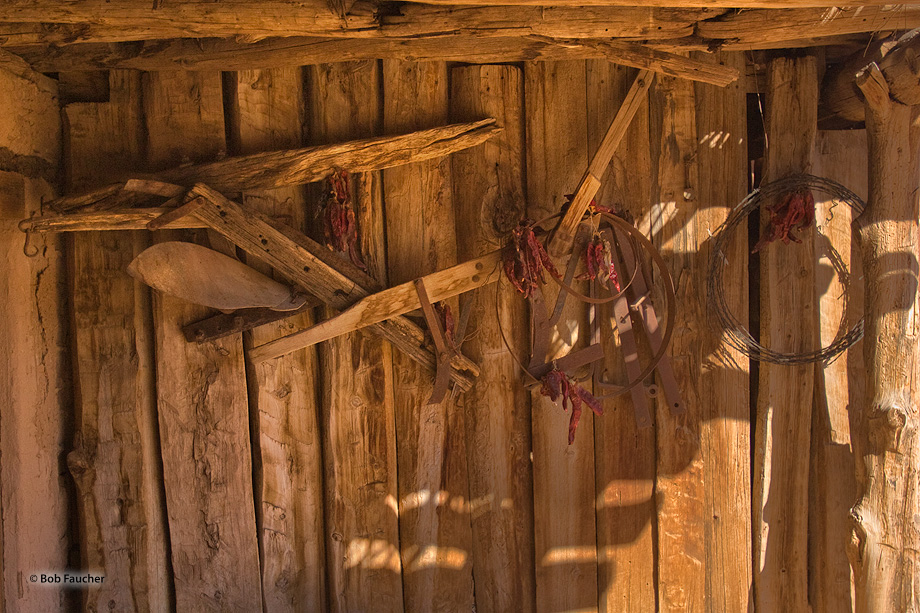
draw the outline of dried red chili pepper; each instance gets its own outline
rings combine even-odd
[[[538,283],[545,283],[544,269],[558,279],[560,276],[545,249],[535,235],[532,220],[524,218],[512,232],[512,239],[502,252],[503,264],[506,275],[514,286],[529,299],[538,287]]]
[[[804,229],[812,224],[815,218],[815,204],[813,195],[810,190],[796,190],[785,195],[773,205],[766,207],[771,216],[762,235],[751,253],[755,253],[770,243],[781,239],[785,245],[792,241],[798,243],[803,242],[795,234],[796,230]]]
[[[455,338],[455,321],[449,305],[445,303],[439,302],[435,304],[435,308],[439,315],[442,328],[444,331],[445,338],[450,346],[456,347]]]
[[[578,385],[571,382],[565,373],[555,367],[541,379],[542,384],[540,393],[555,402],[561,398],[563,411],[567,410],[570,403],[573,410],[570,419],[568,433],[568,444],[573,444],[575,432],[582,412],[582,403],[586,404],[598,415],[602,415],[603,408],[600,402],[590,392]]]
[[[592,241],[588,243],[585,254],[586,266],[586,271],[575,278],[581,280],[598,280],[606,289],[608,280],[612,282],[617,291],[621,291],[617,273],[614,267],[612,253],[612,245],[599,234],[595,234]]]
[[[348,182],[349,175],[347,171],[341,169],[335,171],[327,178],[329,194],[325,203],[323,212],[324,228],[327,246],[341,253],[347,253],[355,265],[366,270],[366,266],[359,256],[357,246],[358,233],[354,209],[351,204],[351,197]]]

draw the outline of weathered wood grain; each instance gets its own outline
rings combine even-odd
[[[519,370],[502,339],[503,332],[520,360],[527,354],[528,338],[521,326],[527,319],[525,303],[506,282],[483,287],[464,299],[472,301],[469,328],[470,337],[463,349],[482,371],[475,386],[462,397],[466,426],[469,480],[469,511],[472,515],[473,544],[471,554],[476,592],[476,609],[485,613],[513,610],[527,612],[535,610],[531,446],[530,397],[521,384]],[[464,66],[451,69],[451,113],[454,118],[463,119],[484,113],[496,118],[504,132],[484,145],[455,154],[451,159],[452,193],[456,214],[458,256],[465,260],[496,249],[525,212],[524,183],[523,75],[520,68],[512,66]]]
[[[598,563],[598,611],[634,611],[655,610],[656,602],[654,529],[657,503],[654,496],[655,466],[654,428],[638,428],[632,403],[627,396],[604,400],[604,415],[595,419],[595,475]],[[650,157],[648,105],[641,105],[627,130],[622,145],[614,153],[597,198],[600,204],[627,211],[639,219],[647,215],[651,201],[652,169]],[[597,147],[607,127],[625,99],[637,72],[600,61],[588,61],[587,66],[588,115],[589,147]],[[618,351],[609,352],[604,364],[608,378],[622,383],[623,358]],[[608,347],[617,342],[604,335],[602,339]]]
[[[657,155],[657,182],[650,213],[652,239],[667,262],[672,278],[680,280],[676,289],[679,309],[669,352],[686,410],[678,415],[672,414],[673,407],[661,396],[656,403],[656,496],[660,500],[657,516],[658,537],[657,574],[659,611],[705,610],[707,565],[704,531],[695,528],[705,524],[705,504],[704,461],[701,451],[701,424],[705,404],[715,399],[702,390],[703,377],[694,377],[690,370],[702,362],[703,333],[708,329],[697,322],[705,320],[705,267],[697,254],[699,243],[709,235],[698,236],[695,217],[700,209],[698,167],[694,160],[698,145],[695,114],[697,109],[693,84],[659,76],[649,99],[653,124],[649,133],[660,137],[652,145]]]
[[[5,272],[0,276],[0,307],[4,315],[0,322],[0,340],[5,348],[0,359],[0,478],[3,520],[0,526],[0,608],[11,611],[69,611],[79,606],[79,599],[69,597],[62,587],[29,583],[30,569],[67,569],[68,549],[73,541],[68,520],[70,500],[62,457],[69,445],[67,431],[71,426],[71,394],[65,354],[66,318],[58,285],[65,273],[62,249],[55,237],[31,237],[38,254],[30,259],[23,254],[23,236],[17,227],[17,219],[39,210],[42,199],[55,195],[52,187],[42,179],[5,171],[0,173],[0,264]],[[5,118],[25,118],[54,127],[58,122],[57,112],[46,118],[24,90],[20,105],[6,107]],[[9,84],[9,75],[0,70],[0,83]],[[51,92],[47,92],[49,107],[54,104]]]
[[[855,81],[856,74],[871,63],[876,62],[885,77],[892,99],[907,105],[914,105],[920,102],[920,91],[916,88],[917,78],[917,57],[920,46],[920,30],[912,30],[894,44],[890,42],[874,45],[870,52],[858,52],[828,73],[823,80],[821,95],[822,109],[826,115],[819,119],[835,116],[850,121],[861,122],[865,120],[865,100]]]
[[[598,586],[594,502],[594,419],[589,410],[583,413],[573,445],[567,445],[569,414],[535,390],[532,394],[535,559],[536,567],[536,605],[539,612],[597,607]],[[566,194],[576,187],[589,161],[586,98],[585,64],[581,62],[525,63],[527,201],[527,215],[538,220],[559,211]],[[583,344],[586,336],[578,327],[587,323],[581,304],[568,304],[563,314],[552,344],[552,358],[566,353],[577,344]],[[547,304],[554,305],[556,288],[547,286]],[[564,500],[567,511],[562,521],[555,506]]]
[[[752,582],[751,503],[751,435],[750,370],[747,358],[729,347],[712,331],[705,294],[706,267],[711,253],[708,243],[712,232],[726,219],[732,207],[747,194],[748,151],[744,88],[740,83],[723,89],[701,85],[695,86],[698,183],[691,192],[699,199],[691,229],[695,234],[696,254],[692,259],[689,275],[678,281],[678,290],[685,282],[694,298],[698,318],[693,326],[702,339],[685,361],[678,360],[674,351],[676,369],[688,378],[683,390],[685,402],[699,403],[701,450],[703,465],[702,479],[705,493],[706,610],[715,613],[746,610],[749,606]],[[739,231],[725,253],[727,277],[734,280],[725,290],[726,301],[741,323],[746,325],[748,309],[748,249],[745,231]],[[721,61],[741,69],[746,61],[745,54],[734,52],[720,54]],[[695,392],[690,381],[701,379],[701,387]]]
[[[920,399],[917,319],[920,314],[917,284],[918,254],[918,173],[916,149],[920,135],[913,110],[892,100],[882,72],[875,66],[857,76],[857,82],[866,100],[866,125],[868,152],[868,208],[859,221],[866,286],[866,336],[863,343],[866,368],[866,394],[864,404],[856,410],[852,431],[859,497],[851,512],[851,533],[848,550],[855,580],[856,612],[911,611],[920,607],[920,539],[915,516],[920,504],[920,432],[917,409]]]
[[[66,354],[67,318],[60,284],[66,276],[61,245],[58,238],[34,236],[29,239],[37,252],[34,258],[24,256],[24,237],[17,227],[17,219],[39,212],[42,200],[55,196],[55,178],[61,154],[61,126],[56,83],[5,54],[0,55],[0,144],[4,171],[0,173],[0,310],[0,342],[5,349],[0,356],[0,500],[2,511],[0,531],[0,610],[64,612],[80,605],[60,587],[29,583],[31,569],[66,568],[69,548],[76,544],[67,521],[72,499],[62,455],[69,448],[72,402]]]
[[[156,291],[154,298],[157,392],[161,444],[176,606],[183,610],[257,610],[263,607],[253,495],[249,420],[242,345],[239,336],[199,345],[187,343],[180,326],[203,316],[207,310]],[[143,95],[150,168],[158,169],[210,158],[226,150],[220,75],[215,73],[176,72],[143,74]],[[168,233],[161,233],[159,240],[171,238]]]
[[[33,232],[76,232],[122,230],[147,230],[147,224],[164,214],[174,210],[166,207],[157,208],[121,209],[81,213],[57,214],[47,214],[22,221],[20,230]],[[165,225],[162,229],[180,229],[203,228],[208,226],[191,215]]]
[[[274,358],[304,347],[308,347],[323,341],[395,318],[420,308],[420,303],[414,282],[409,281],[367,296],[352,305],[342,312],[310,327],[290,334],[254,348],[251,355],[255,361],[262,361]],[[497,250],[480,257],[458,264],[421,277],[424,281],[430,300],[436,301],[447,300],[460,294],[497,281],[501,274],[501,253]],[[415,266],[417,262],[409,264]]]
[[[808,568],[807,561],[809,476],[808,463],[803,460],[810,445],[811,417],[815,393],[815,364],[779,365],[761,362],[759,372],[754,461],[754,482],[755,600],[757,611],[806,611],[808,607]],[[815,298],[813,229],[802,233],[802,244],[771,243],[760,251],[761,289],[761,344],[781,352],[811,351],[816,348],[819,339]],[[809,171],[817,121],[817,74],[815,57],[808,56],[797,59],[778,57],[768,64],[767,137],[769,145],[765,158],[763,181],[781,179],[784,175]]]
[[[445,125],[400,135],[357,140],[327,146],[299,148],[237,156],[203,164],[187,164],[158,173],[153,177],[157,181],[188,186],[199,181],[227,195],[247,189],[269,189],[298,185],[321,180],[331,174],[335,168],[343,168],[351,172],[364,172],[439,157],[482,142],[498,132],[490,119],[463,124]],[[108,185],[89,192],[60,198],[48,204],[54,210],[68,210],[87,205],[107,197],[106,206],[135,206],[138,193],[132,190],[137,181],[130,181],[123,193],[111,197],[119,186]],[[125,177],[137,177],[139,173],[126,173]]]
[[[647,93],[653,79],[650,71],[642,70],[637,76],[627,95],[607,129],[591,159],[586,173],[575,192],[571,204],[556,228],[548,249],[551,254],[558,257],[571,250],[571,244],[578,226],[600,186],[600,177],[606,171],[615,152],[637,111],[647,105]]]
[[[331,611],[371,610],[378,611],[401,611],[403,607],[402,570],[399,548],[397,466],[392,350],[388,343],[363,331],[332,340],[319,348],[322,381],[321,400],[325,478],[325,512],[329,606]],[[317,144],[374,136],[380,131],[380,73],[375,62],[312,66],[307,71],[307,105],[311,140]],[[386,278],[380,173],[352,174],[353,198],[359,225],[359,247],[370,274],[383,284]]]
[[[147,235],[135,232],[93,232],[74,236],[72,244],[72,308],[74,344],[76,435],[68,461],[78,489],[82,564],[105,574],[106,581],[83,592],[86,609],[115,608],[126,611],[161,610],[169,606],[173,584],[167,572],[168,559],[155,391],[153,327],[149,289],[129,276],[125,270],[132,259],[150,243]],[[69,186],[72,190],[105,181],[122,170],[143,168],[144,160],[139,74],[119,71],[110,76],[110,102],[71,104],[65,108]]]
[[[862,354],[862,347],[856,346],[816,373],[816,399],[812,425],[809,524],[809,578],[810,602],[814,612],[853,611],[850,568],[846,553],[849,528],[849,510],[856,498],[855,467],[850,438],[849,408],[860,403],[858,384],[851,385],[861,374],[850,370],[849,363]],[[849,207],[840,205],[819,192],[816,196],[816,219],[821,231],[816,240],[816,292],[820,316],[819,326],[822,346],[832,343],[842,324],[848,328],[862,316],[862,303],[852,289],[863,284],[854,270],[851,253],[856,244],[852,239],[852,222],[855,215]],[[865,199],[867,195],[866,154],[866,135],[864,130],[817,131],[812,163],[812,173],[842,183]],[[850,275],[846,279],[832,262],[838,257]]]
[[[203,184],[192,187],[190,194],[204,197],[208,202],[196,211],[196,215],[220,234],[251,255],[255,256],[274,267],[278,273],[304,288],[308,288],[331,309],[349,309],[338,317],[329,312],[327,319],[334,329],[343,329],[338,324],[340,316],[344,321],[354,316],[354,325],[347,329],[359,329],[365,306],[371,306],[367,321],[377,321],[372,330],[395,345],[422,365],[433,370],[436,360],[419,327],[400,315],[415,307],[408,307],[418,297],[406,291],[406,285],[381,291],[368,298],[368,292],[380,289],[376,281],[350,261],[326,249],[287,225],[274,223],[264,215],[241,207]],[[254,361],[262,361],[311,345],[299,339],[329,328],[325,321],[302,332],[295,332],[253,349],[249,356]],[[478,370],[465,356],[458,354],[451,357],[453,381],[467,390]],[[451,269],[441,273],[452,280],[467,280],[477,276],[478,270],[475,263],[458,266],[462,273],[453,277]],[[402,300],[394,304],[380,303],[380,298],[397,295]],[[461,283],[447,283],[448,289]],[[390,313],[395,316],[382,322]]]
[[[321,438],[318,421],[319,367],[315,350],[306,349],[269,363],[255,364],[248,370],[250,409],[259,447],[256,477],[257,525],[259,532],[264,607],[266,612],[321,611],[326,609]],[[242,155],[282,149],[293,149],[302,145],[302,126],[305,114],[300,68],[239,72],[225,77],[225,99],[231,99],[232,152]],[[245,190],[241,201],[254,210],[276,217],[285,216],[293,227],[303,230],[308,209],[303,187],[288,187],[271,190]],[[243,338],[246,348],[266,342],[313,323],[312,313],[307,312],[253,329]],[[271,268],[250,257],[246,263],[268,275]]]
[[[725,41],[723,48],[732,50],[782,48],[782,42],[796,39],[829,37],[847,34],[904,30],[920,27],[920,7],[914,4],[897,4],[879,3],[866,6],[853,6],[841,9],[839,5],[821,7],[772,10],[768,8],[734,12],[715,19],[698,22],[696,34],[702,38]]]
[[[393,357],[399,496],[400,548],[404,570],[403,585],[406,611],[472,610],[474,606],[471,549],[471,529],[469,512],[465,412],[452,393],[439,403],[427,404],[435,381],[429,372],[400,352]],[[457,254],[449,158],[444,158],[389,169],[382,173],[386,213],[387,271],[391,284],[406,282],[457,263]],[[384,130],[389,133],[423,128],[448,122],[448,76],[446,63],[385,61],[382,66]],[[457,300],[450,301],[453,312],[458,313]]]
[[[440,7],[413,3],[404,4],[398,11],[380,11],[374,3],[360,1],[352,4],[344,14],[338,14],[318,0],[310,2],[255,2],[248,0],[223,3],[189,2],[163,10],[125,0],[77,0],[63,7],[51,2],[10,3],[0,7],[0,45],[136,41],[169,38],[221,37],[244,37],[254,40],[271,36],[319,36],[363,38],[437,36],[452,32],[469,32],[481,37],[515,34],[538,34],[552,36],[626,37],[636,39],[668,39],[691,35],[696,21],[723,14],[725,9],[580,6],[541,7],[521,6],[512,11],[488,6]]]

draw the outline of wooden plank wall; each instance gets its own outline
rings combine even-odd
[[[82,563],[102,569],[113,581],[84,595],[87,609],[114,603],[122,610],[409,611],[742,611],[757,603],[835,612],[850,607],[840,533],[850,489],[834,489],[852,473],[845,403],[859,388],[844,362],[806,373],[824,386],[804,385],[787,460],[812,447],[812,463],[796,464],[786,490],[764,476],[784,435],[774,410],[754,440],[750,365],[710,327],[705,281],[713,234],[749,189],[745,84],[721,88],[661,77],[654,84],[603,179],[599,202],[628,212],[662,252],[676,285],[678,310],[671,359],[688,411],[675,417],[663,399],[650,398],[654,426],[638,429],[629,398],[605,400],[603,417],[584,413],[573,445],[567,446],[568,415],[537,392],[526,391],[506,341],[524,361],[529,343],[526,303],[505,283],[483,289],[450,306],[472,305],[465,351],[484,371],[473,391],[428,406],[432,377],[376,335],[359,331],[265,364],[249,364],[246,350],[328,314],[306,314],[203,346],[185,344],[178,327],[208,311],[136,286],[121,269],[146,243],[184,235],[135,233],[87,234],[73,240],[70,303],[76,328],[77,430],[71,467],[77,477]],[[495,139],[453,157],[351,177],[362,257],[380,283],[397,283],[492,250],[525,213],[538,218],[556,211],[573,189],[636,73],[601,60],[460,65],[387,60],[225,73],[209,72],[111,73],[109,102],[68,105],[68,170],[73,186],[99,180],[130,166],[154,169],[212,157],[347,140],[493,116],[504,129]],[[323,238],[318,212],[325,188],[316,186],[239,194],[247,204]],[[782,118],[784,105],[812,103],[816,75],[805,59],[773,66],[772,117]],[[748,242],[742,230],[727,251],[727,300],[742,321],[748,320]],[[842,181],[859,180],[857,164],[832,154],[843,136],[818,134],[813,168]],[[840,287],[819,273],[795,281],[830,314]],[[584,344],[583,310],[569,306],[558,345]],[[767,407],[788,372],[761,368],[758,406]],[[825,230],[849,257],[844,214]],[[775,319],[786,309],[771,293],[760,302]],[[790,88],[783,71],[801,69],[803,89]],[[605,363],[612,378],[621,377],[622,358],[612,354]],[[777,504],[792,523],[786,533],[774,526]],[[744,56],[725,52],[718,60],[743,70]],[[793,548],[794,575],[784,576],[784,547]],[[823,337],[830,333],[818,319],[804,323]],[[112,500],[123,500],[130,512],[113,516]],[[204,242],[214,238],[200,231],[183,237]],[[772,156],[785,135],[771,132]],[[770,173],[782,173],[785,162],[769,161]],[[811,159],[810,149],[795,157],[799,167]],[[818,557],[799,556],[806,544]]]

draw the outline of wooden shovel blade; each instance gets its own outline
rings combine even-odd
[[[291,288],[269,278],[237,260],[218,252],[193,243],[181,242],[163,242],[146,249],[135,258],[127,268],[130,275],[153,288],[192,303],[227,311],[242,308],[267,307],[278,311],[298,309],[304,302],[304,297],[294,295]]]

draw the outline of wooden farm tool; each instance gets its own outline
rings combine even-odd
[[[299,309],[306,301],[306,296],[260,273],[239,261],[221,253],[193,243],[172,241],[153,245],[139,254],[127,268],[130,275],[153,288],[192,303],[227,311],[243,308],[266,307],[276,311],[290,311]]]

